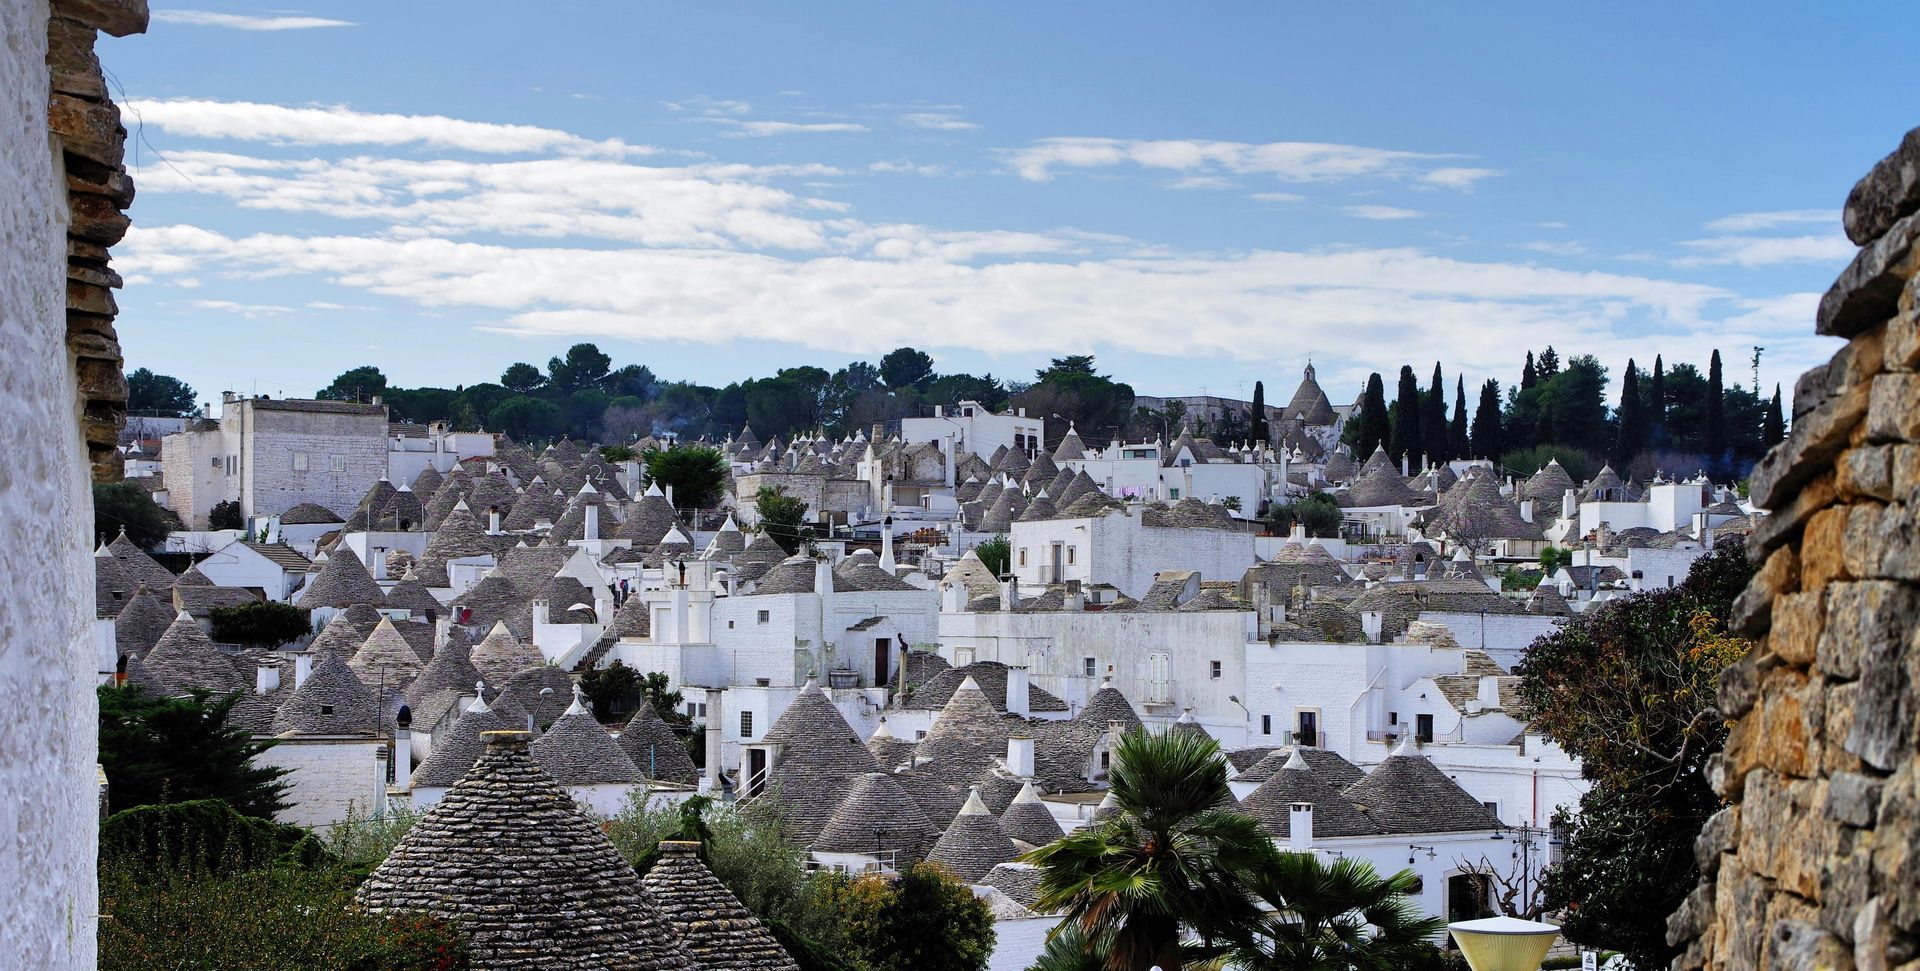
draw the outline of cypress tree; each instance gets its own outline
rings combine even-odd
[[[1443,462],[1451,457],[1448,453],[1447,417],[1443,378],[1440,364],[1436,362],[1429,387],[1424,395],[1421,436],[1428,459],[1433,462]]]
[[[1265,402],[1263,382],[1256,381],[1251,404],[1250,429],[1250,437],[1255,444],[1264,444],[1269,442],[1269,433]]]
[[[1538,380],[1538,376],[1533,352],[1528,351],[1520,382],[1520,390],[1525,391],[1534,387]]]
[[[1450,457],[1454,459],[1465,459],[1471,455],[1464,392],[1464,380],[1462,376],[1456,376],[1456,393],[1448,437]]]
[[[1717,469],[1724,460],[1728,441],[1725,420],[1723,373],[1721,357],[1717,349],[1711,355],[1709,369],[1706,412],[1706,448],[1709,462]]]
[[[1403,365],[1400,375],[1389,440],[1388,451],[1396,462],[1404,460],[1410,468],[1417,466],[1424,453],[1421,437],[1421,427],[1423,422],[1422,399],[1416,376],[1409,365]]]
[[[1472,425],[1471,434],[1472,455],[1476,458],[1497,460],[1503,452],[1504,446],[1502,438],[1501,394],[1497,380],[1490,378],[1483,384]]]
[[[1370,375],[1363,394],[1358,422],[1358,432],[1354,442],[1356,458],[1363,462],[1372,455],[1377,448],[1385,444],[1389,433],[1389,424],[1387,408],[1384,398],[1383,380],[1376,371]]]
[[[1646,422],[1645,405],[1642,399],[1638,372],[1635,362],[1630,358],[1622,380],[1621,402],[1617,414],[1617,429],[1615,445],[1611,457],[1617,468],[1623,469],[1644,447],[1646,439]]]
[[[1550,344],[1538,357],[1536,368],[1538,382],[1545,383],[1550,381],[1560,373],[1560,363],[1557,353]]]
[[[1769,409],[1763,417],[1762,434],[1762,445],[1769,448],[1779,444],[1785,438],[1785,427],[1782,406],[1782,397],[1780,385],[1776,384]]]
[[[1655,447],[1664,447],[1670,440],[1667,424],[1668,406],[1663,360],[1660,355],[1656,355],[1656,360],[1647,396],[1645,414],[1648,430],[1648,442]]]

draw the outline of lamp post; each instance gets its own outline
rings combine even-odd
[[[1559,932],[1558,926],[1504,916],[1452,923],[1447,929],[1473,971],[1538,971]]]

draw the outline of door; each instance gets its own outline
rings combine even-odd
[[[1318,748],[1320,742],[1317,721],[1318,711],[1299,711],[1298,716],[1298,730],[1296,734],[1296,743]]]
[[[757,748],[749,748],[747,755],[747,777],[746,782],[747,796],[751,797],[759,794],[764,785],[767,768],[767,753],[765,749]]]
[[[1051,570],[1050,583],[1063,583],[1064,543],[1051,543]]]
[[[874,687],[887,686],[892,680],[892,643],[890,638],[876,638],[874,645],[873,665],[874,677]]]

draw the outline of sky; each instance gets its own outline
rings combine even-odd
[[[1855,252],[1838,228],[1846,191],[1913,124],[1920,77],[1863,52],[1862,39],[1912,35],[1920,5],[1415,3],[973,4],[475,3],[155,6],[148,34],[99,42],[129,132],[135,227],[115,250],[126,364],[184,378],[208,401],[222,391],[306,396],[351,366],[377,364],[396,385],[450,386],[494,379],[512,361],[542,362],[580,339],[666,378],[721,384],[804,363],[834,368],[908,344],[932,353],[938,369],[1027,379],[1052,356],[1084,352],[1139,393],[1247,396],[1258,379],[1282,402],[1310,358],[1335,401],[1352,401],[1369,371],[1430,370],[1514,382],[1526,349],[1597,355],[1617,380],[1628,359],[1704,362],[1719,347],[1731,381],[1751,385],[1754,347],[1765,391],[1827,358],[1839,344],[1811,334],[1817,299]]]

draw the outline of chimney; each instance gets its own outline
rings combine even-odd
[[[435,631],[434,644],[438,646],[445,646],[450,635],[451,617],[435,617],[432,621]]]
[[[1026,717],[1030,712],[1030,671],[1025,665],[1012,665],[1007,667],[1006,690],[1006,709],[1010,714]],[[1031,759],[1032,739],[1027,741]]]
[[[1484,710],[1496,710],[1500,708],[1499,681],[1497,676],[1488,675],[1478,678],[1477,699]]]
[[[814,594],[824,596],[834,592],[834,578],[832,569],[825,559],[815,560],[815,575]]]
[[[313,658],[311,654],[303,652],[295,655],[295,678],[294,685],[296,689],[304,684],[311,673]]]
[[[704,741],[706,750],[705,767],[699,791],[710,795],[720,790],[719,775],[722,759],[722,734],[721,730],[724,695],[721,689],[709,688],[705,692],[707,713],[704,724]]]
[[[491,505],[489,508],[488,519],[488,526],[487,530],[490,535],[498,535],[502,532],[501,519],[501,514],[498,505]]]
[[[1006,759],[1008,770],[1013,774],[1024,779],[1033,778],[1035,774],[1035,741],[1031,736],[1009,736]]]
[[[599,505],[590,503],[585,506],[584,513],[585,518],[583,539],[587,541],[596,541],[600,539],[599,530]]]
[[[885,436],[884,425],[881,423],[874,423],[871,427],[870,442],[874,443],[876,446],[884,441]]]
[[[531,602],[533,624],[536,628],[549,623],[549,603],[544,599],[536,599]]]
[[[391,780],[389,753],[387,747],[381,746],[374,750],[374,763],[373,788],[369,801],[376,818],[384,817],[387,804],[387,789]]]
[[[404,783],[410,776],[413,765],[411,747],[411,712],[408,706],[403,704],[396,718],[396,727],[394,743],[393,777],[396,782]]]
[[[1065,590],[1063,602],[1063,609],[1068,612],[1079,612],[1084,610],[1086,598],[1083,584],[1078,580],[1067,580],[1064,584]]]
[[[1565,491],[1562,501],[1562,517],[1571,518],[1576,515],[1578,502],[1575,491],[1570,488]]]
[[[1001,581],[1001,610],[1010,612],[1014,610],[1018,603],[1019,597],[1019,582],[1017,576],[1009,575]]]
[[[377,581],[388,579],[386,558],[384,549],[375,547],[369,547],[369,554],[367,558],[367,565],[371,567],[372,578]]]
[[[1530,498],[1520,500],[1518,504],[1519,515],[1523,521],[1530,523],[1534,521],[1535,513],[1535,500]]]
[[[269,694],[278,688],[280,681],[280,672],[277,665],[260,664],[256,666],[256,693],[262,695]]]
[[[883,518],[882,526],[881,549],[879,560],[879,566],[890,574],[895,573],[896,565],[893,548],[892,517],[888,515]],[[891,508],[890,500],[887,508]]]
[[[1381,611],[1364,611],[1361,616],[1363,629],[1368,644],[1378,644],[1382,642],[1382,630],[1383,616]]]
[[[1289,804],[1289,850],[1296,853],[1310,852],[1313,844],[1313,828],[1314,806],[1309,802],[1297,802]]]

